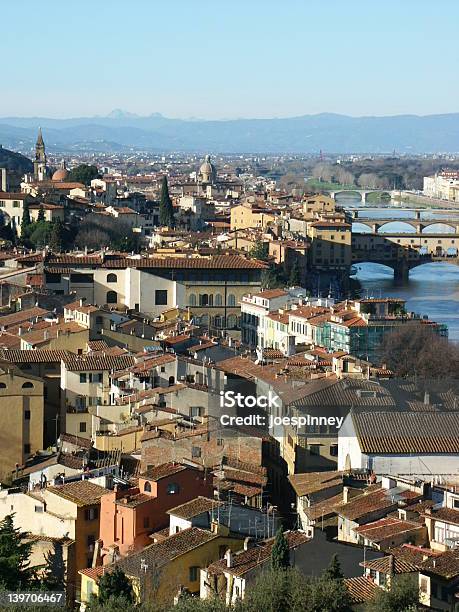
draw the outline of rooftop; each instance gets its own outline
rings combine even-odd
[[[45,491],[50,492],[76,504],[79,507],[83,507],[88,505],[92,505],[100,503],[100,498],[107,493],[107,489],[91,482],[87,480],[81,480],[58,486],[48,487]]]
[[[176,516],[185,520],[188,520],[203,513],[212,511],[213,509],[222,504],[216,500],[200,496],[192,500],[167,511],[167,513]]]

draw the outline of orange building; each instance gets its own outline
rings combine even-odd
[[[212,477],[210,473],[188,465],[172,462],[150,468],[139,477],[138,487],[122,490],[114,490],[103,496],[101,500],[100,541],[99,542],[103,565],[110,563],[119,555],[123,556],[151,544],[150,534],[169,525],[168,510],[201,495],[208,496],[213,494]]]

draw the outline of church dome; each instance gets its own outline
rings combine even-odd
[[[60,168],[53,173],[52,177],[52,181],[63,181],[67,180],[69,173],[65,165],[64,161]]]
[[[202,183],[211,183],[215,181],[216,177],[216,170],[215,166],[211,163],[210,159],[210,155],[206,155],[205,160],[201,165],[199,170],[198,177]]]

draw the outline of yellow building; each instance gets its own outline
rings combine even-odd
[[[247,229],[252,228],[260,228],[265,229],[275,222],[277,218],[273,211],[267,208],[263,208],[255,204],[248,202],[231,208],[231,230]]]
[[[320,194],[319,194],[306,198],[303,202],[303,211],[304,217],[312,219],[316,216],[319,216],[325,213],[334,213],[336,210],[336,203],[334,199],[328,196]]]
[[[195,527],[191,527],[156,542],[135,553],[120,560],[117,564],[131,580],[138,601],[154,600],[159,603],[171,603],[182,587],[192,593],[200,593],[200,570],[222,557],[228,547],[235,552],[243,547],[243,539],[217,533]],[[81,571],[81,601],[83,605],[89,603],[92,594],[98,594],[98,581],[104,570],[97,568],[90,568]],[[110,571],[110,566],[105,566],[105,571]]]
[[[43,449],[44,421],[43,379],[24,373],[11,363],[5,360],[0,360],[0,402],[2,422],[0,437],[0,478],[4,478],[15,469],[16,464],[23,465],[25,461],[37,451]]]
[[[311,241],[311,245],[308,257],[310,266],[317,271],[346,271],[351,264],[352,260],[352,251],[351,244],[352,240],[351,225],[343,221],[319,220],[307,224],[307,234]]]

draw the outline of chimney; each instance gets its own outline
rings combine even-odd
[[[18,331],[18,336],[22,336],[23,331],[21,326],[19,326]]]
[[[230,568],[233,566],[233,556],[230,548],[226,552],[224,557],[226,561],[226,565],[229,569]]]
[[[395,560],[393,554],[389,555],[389,574],[390,576],[394,576],[395,574]]]
[[[345,486],[343,488],[343,503],[348,503],[349,499],[349,487]]]
[[[426,391],[425,390],[424,397],[424,403],[425,405],[429,405],[430,403],[430,396],[428,392]]]

